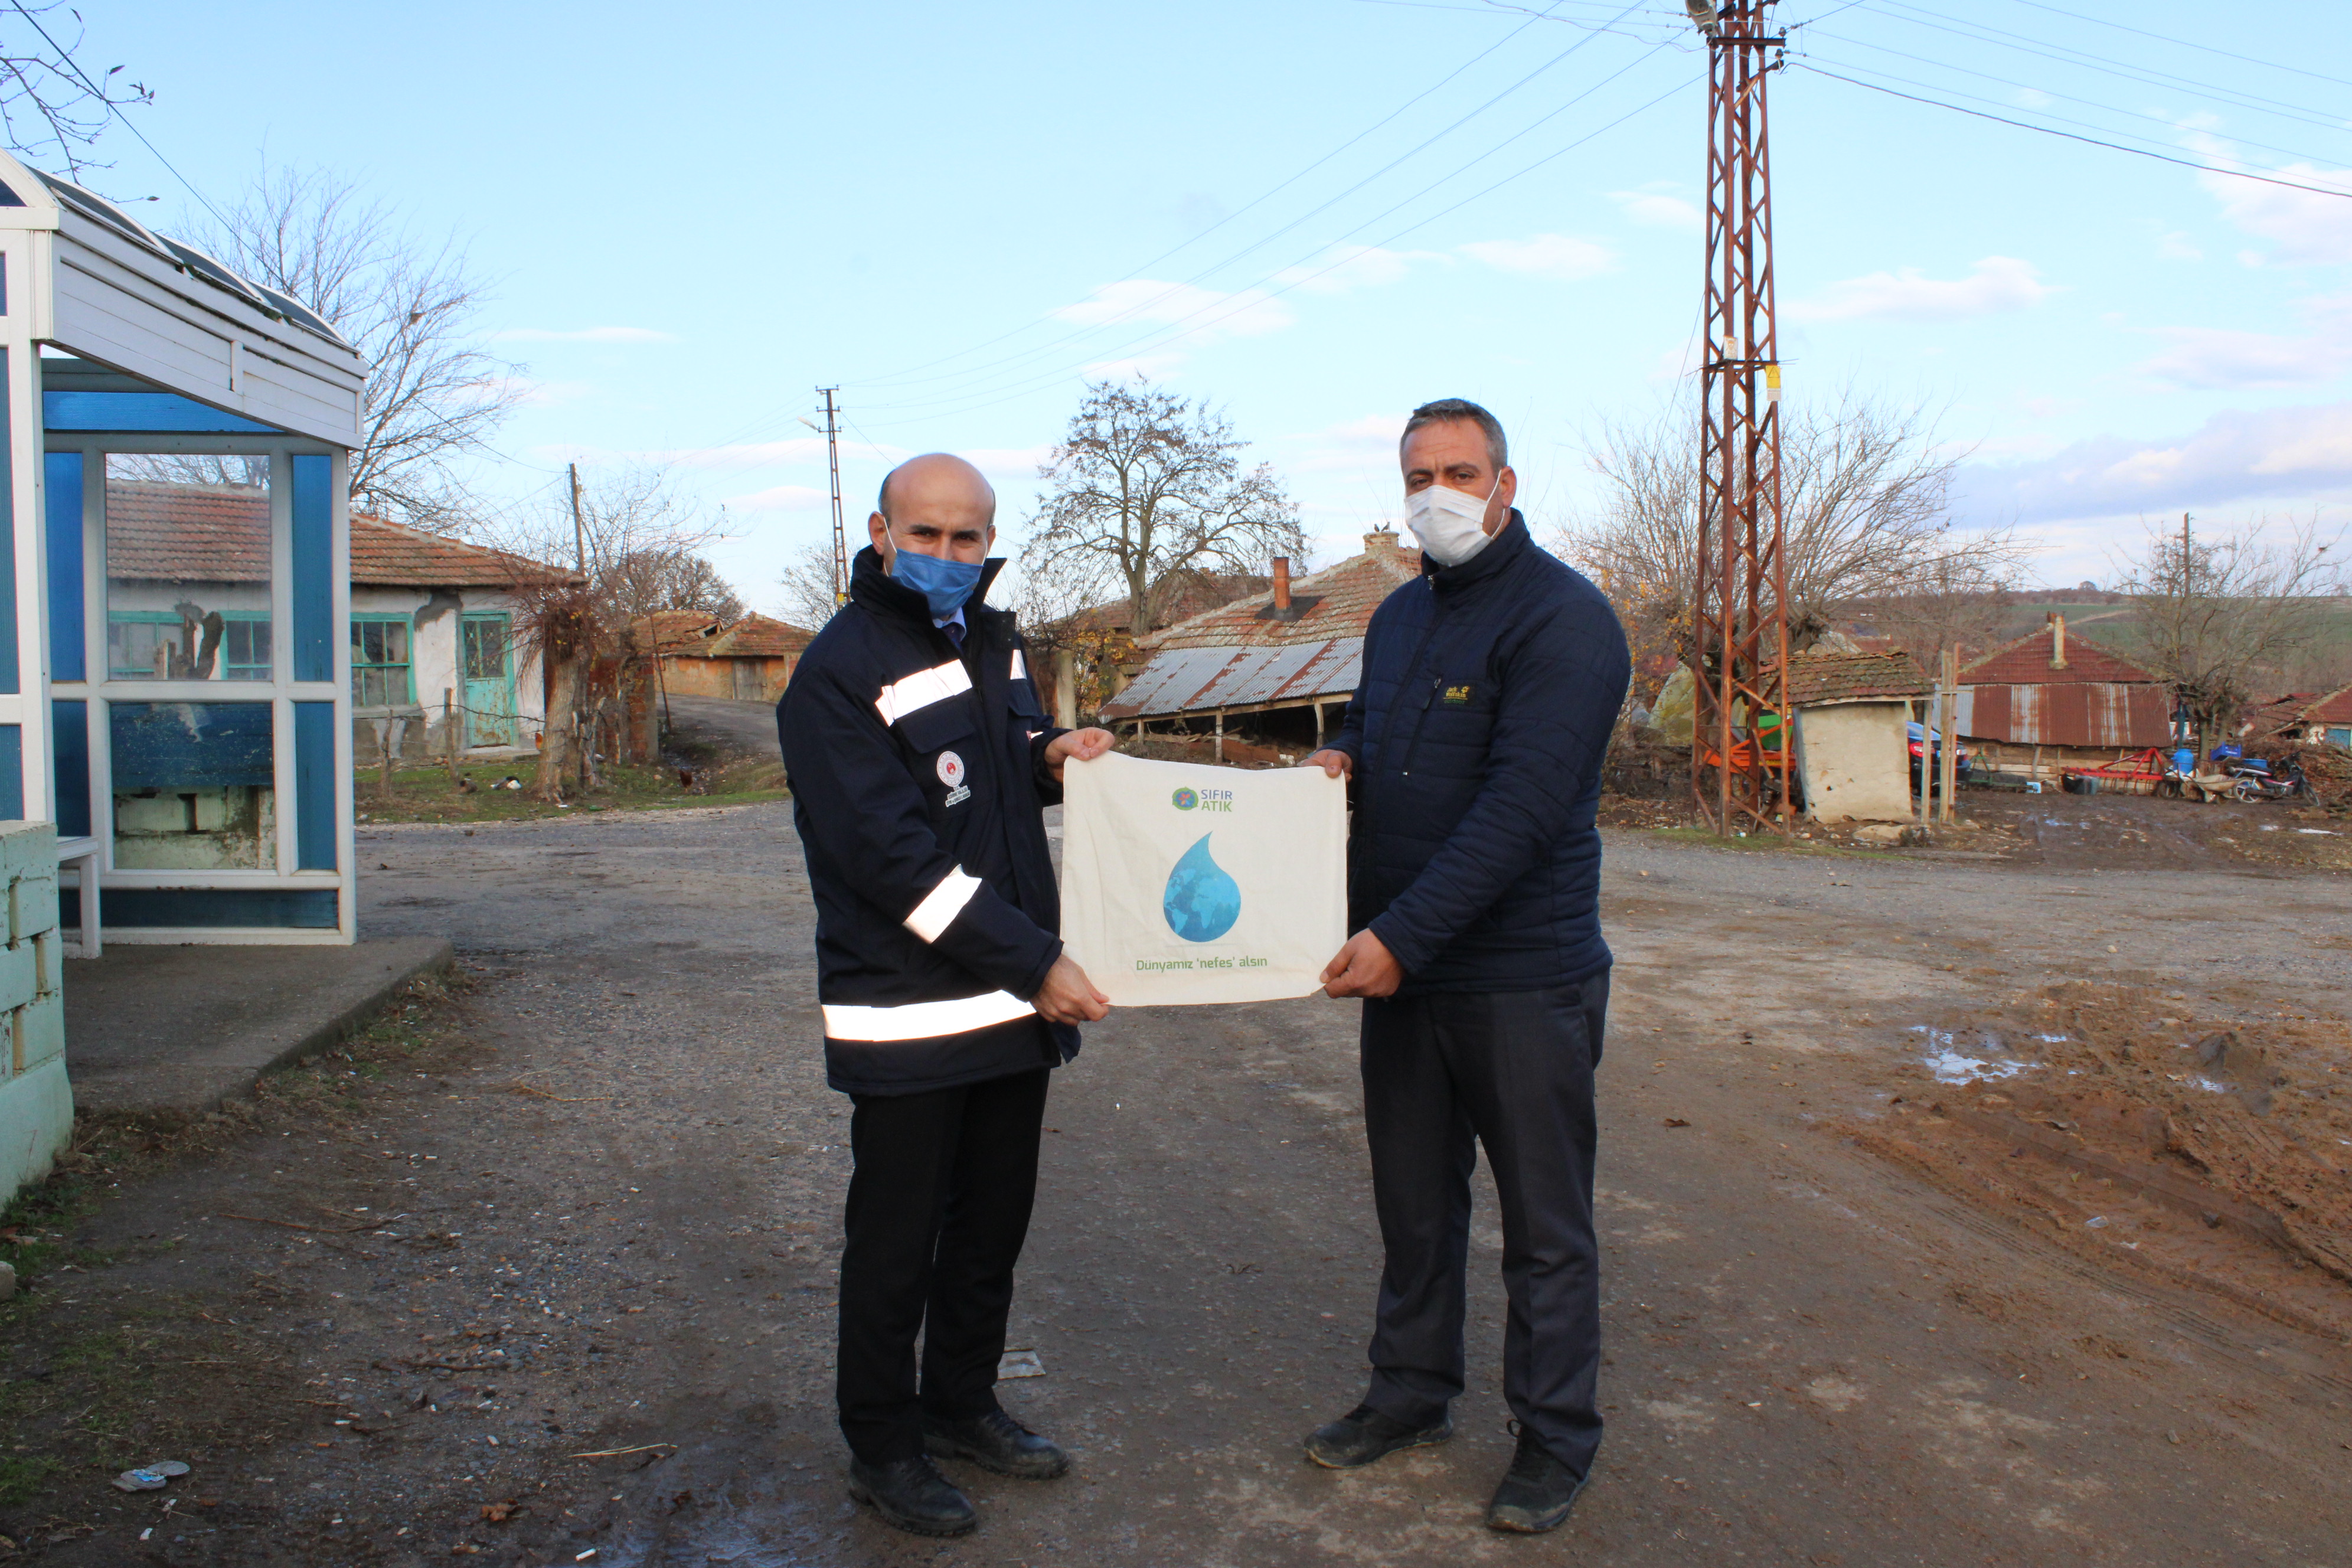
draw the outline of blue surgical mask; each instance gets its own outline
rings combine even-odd
[[[954,616],[964,605],[978,587],[983,565],[924,554],[901,548],[894,552],[890,574],[895,580],[925,596],[934,619],[943,621]]]

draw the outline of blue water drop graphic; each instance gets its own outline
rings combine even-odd
[[[1239,917],[1241,898],[1239,886],[1213,859],[1209,849],[1212,835],[1204,835],[1179,860],[1169,877],[1163,899],[1163,914],[1173,932],[1188,942],[1202,942],[1213,941],[1229,931]]]

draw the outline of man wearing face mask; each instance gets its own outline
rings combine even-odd
[[[852,1457],[849,1490],[897,1527],[927,1535],[964,1535],[978,1523],[971,1503],[931,1462],[940,1455],[1030,1480],[1062,1476],[1067,1456],[1003,1412],[994,1393],[1018,1257],[1030,1222],[1049,1070],[1076,1055],[1079,1022],[1103,1018],[1108,1003],[1061,949],[1057,894],[1041,810],[1060,799],[1065,763],[1110,750],[1108,731],[1055,730],[1043,715],[1013,616],[981,602],[1002,562],[989,559],[995,497],[977,469],[951,455],[913,458],[887,477],[852,574],[851,598],[809,645],[777,710],[782,748],[817,917],[818,980],[828,1084],[853,1098],[852,1155],[840,1281],[836,1403]]]
[[[1328,1468],[1352,1468],[1451,1436],[1450,1402],[1465,1389],[1465,1260],[1476,1144],[1484,1143],[1500,1201],[1508,1314],[1502,1370],[1518,1447],[1486,1515],[1494,1529],[1537,1533],[1566,1521],[1600,1446],[1598,1262],[1591,1212],[1594,1150],[1593,1072],[1601,1054],[1611,957],[1599,929],[1600,842],[1595,828],[1601,756],[1629,683],[1629,651],[1602,594],[1528,537],[1499,423],[1480,405],[1449,398],[1415,410],[1401,440],[1408,523],[1423,548],[1423,577],[1393,591],[1369,623],[1361,679],[1334,744],[1307,761],[1353,781],[1349,939],[1323,975],[1328,995],[1365,997],[1360,1037],[1366,1121],[1385,1258],[1363,1403],[1307,1438],[1308,1457]]]

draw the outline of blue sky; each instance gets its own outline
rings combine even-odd
[[[569,457],[593,467],[658,460],[733,523],[713,555],[755,605],[776,608],[782,562],[825,531],[824,447],[801,423],[818,383],[839,383],[853,427],[843,452],[854,529],[888,460],[934,447],[973,455],[997,480],[1009,554],[1033,506],[1035,465],[1064,427],[1087,376],[1140,371],[1216,404],[1290,485],[1326,562],[1399,510],[1391,442],[1406,409],[1434,395],[1478,398],[1509,426],[1526,502],[1539,522],[1570,521],[1591,495],[1582,443],[1599,425],[1685,403],[1701,276],[1704,58],[1676,0],[1561,0],[1545,16],[1468,0],[1197,0],[1189,5],[724,5],[96,4],[86,54],[157,89],[141,129],[207,195],[231,196],[269,159],[361,176],[424,231],[457,233],[497,288],[485,327],[525,370],[530,397],[475,481],[503,500],[541,490]],[[2043,581],[2107,580],[2140,521],[2191,510],[2215,527],[2352,505],[2352,199],[2232,180],[1917,105],[1820,74],[1823,70],[2160,152],[2352,192],[2347,12],[2305,0],[2240,9],[2160,0],[1980,0],[1953,17],[1885,0],[1782,0],[1795,66],[1771,81],[1782,345],[1792,401],[1857,388],[1938,408],[1944,437],[1965,450],[1963,521],[2016,525],[2040,546]],[[92,184],[172,225],[186,192],[119,130]]]

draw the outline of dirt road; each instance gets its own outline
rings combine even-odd
[[[1478,1512],[1511,1447],[1499,1392],[1499,1235],[1482,1206],[1474,1253],[1473,1381],[1452,1444],[1343,1477],[1305,1464],[1297,1437],[1357,1399],[1378,1258],[1354,1083],[1352,1005],[1322,1002],[1131,1013],[1097,1027],[1055,1089],[1040,1203],[1013,1340],[1040,1352],[1048,1375],[1005,1385],[1008,1406],[1076,1451],[1073,1477],[1042,1488],[972,1475],[983,1531],[953,1544],[895,1536],[845,1500],[829,1400],[831,1291],[846,1122],[817,1073],[808,903],[783,805],[483,826],[362,830],[368,931],[446,933],[478,972],[467,1060],[378,1097],[350,1132],[272,1134],[109,1200],[84,1226],[123,1261],[41,1288],[235,1325],[214,1331],[286,1382],[283,1419],[202,1455],[169,1515],[153,1496],[74,1495],[99,1530],[35,1552],[55,1563],[369,1563],[823,1564],[1799,1563],[2340,1563],[2352,1533],[2352,1356],[2345,1346],[1982,1204],[1857,1144],[1936,1084],[1921,1029],[2084,984],[2242,1030],[2352,1011],[2352,906],[2336,879],[2070,876],[1981,864],[1722,852],[1618,834],[1610,843],[1606,912],[1621,963],[1601,1087],[1609,1439],[1573,1525],[1539,1542],[1491,1536]],[[207,1215],[317,1216],[323,1207],[395,1218],[400,1236],[299,1232]],[[166,1383],[194,1399],[219,1372],[188,1366]]]

